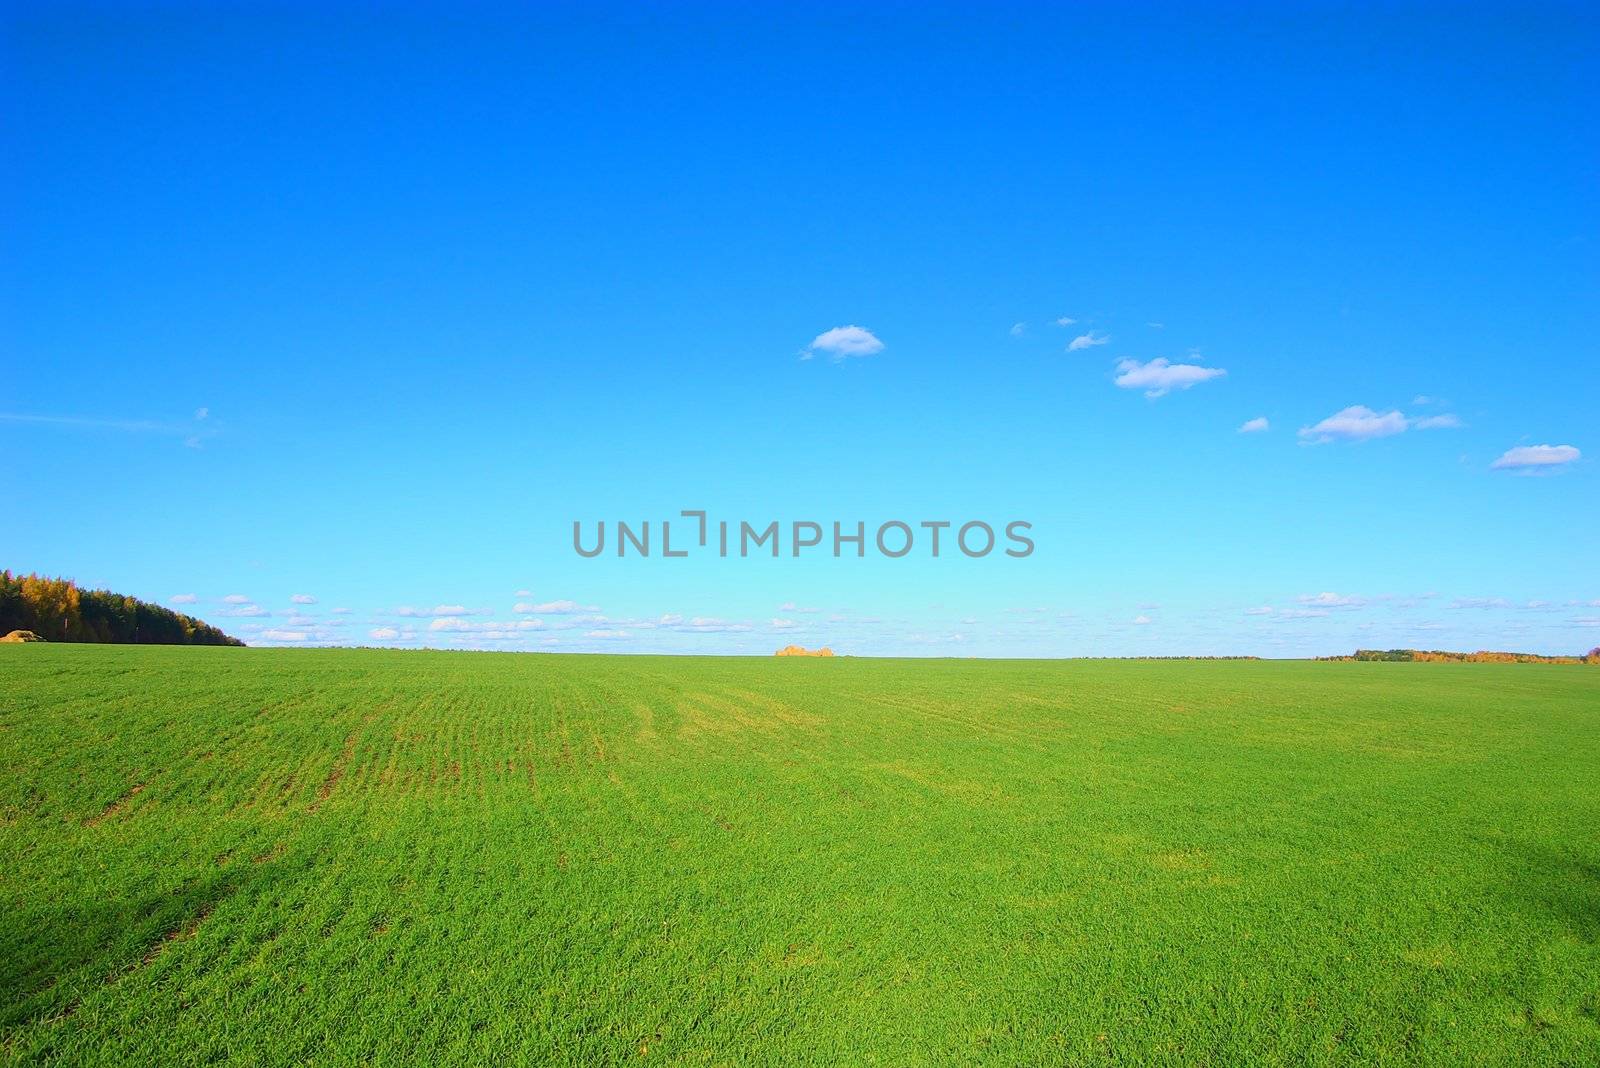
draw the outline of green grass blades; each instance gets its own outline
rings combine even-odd
[[[1480,1065],[1600,1063],[1600,672],[1582,667],[1274,662],[1026,662],[670,658],[26,645],[0,648],[0,1048],[6,1061],[87,1064],[755,1064]]]

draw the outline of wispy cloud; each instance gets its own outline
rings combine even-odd
[[[392,627],[380,627],[369,630],[368,634],[369,638],[376,640],[396,640],[400,638],[400,631]]]
[[[868,329],[854,325],[833,327],[819,335],[801,352],[801,359],[810,359],[819,353],[827,355],[836,361],[851,357],[863,357],[875,355],[885,348],[885,344]]]
[[[1265,432],[1270,429],[1270,422],[1265,415],[1245,421],[1238,429],[1238,433],[1245,434]]]
[[[1557,470],[1580,459],[1581,451],[1572,445],[1540,445],[1512,447],[1491,464],[1491,469],[1525,473]]]
[[[1159,398],[1174,389],[1186,390],[1200,383],[1224,376],[1227,372],[1220,368],[1210,368],[1193,364],[1173,364],[1165,358],[1156,358],[1146,363],[1130,360],[1122,360],[1116,365],[1119,372],[1114,381],[1118,387],[1126,389],[1143,389],[1147,398]]]
[[[1341,410],[1317,423],[1300,429],[1299,435],[1303,443],[1324,444],[1338,441],[1357,442],[1400,434],[1409,429],[1421,430],[1456,429],[1464,425],[1457,415],[1449,413],[1411,418],[1398,409],[1380,413],[1363,405],[1354,405]]]
[[[240,594],[231,594],[222,598],[222,603],[234,605],[245,604],[252,602],[250,597]]]
[[[1054,324],[1059,327],[1068,327],[1077,324],[1078,320],[1075,318],[1067,316],[1056,318]]]
[[[1074,338],[1067,346],[1067,352],[1080,351],[1093,347],[1105,345],[1111,340],[1109,336],[1090,331]]]
[[[1354,595],[1342,594],[1331,592],[1320,593],[1300,596],[1296,599],[1300,604],[1331,608],[1347,608],[1362,607],[1368,603],[1367,598]]]
[[[311,595],[298,593],[292,595],[290,599],[292,603],[302,605],[314,605],[318,603],[317,598]]]
[[[590,605],[586,606],[568,599],[537,603],[519,602],[513,608],[514,613],[521,614],[557,615],[596,612],[599,606]]]
[[[198,597],[192,593],[180,594],[170,597],[168,603],[174,605],[187,605],[197,603]]]
[[[144,419],[124,419],[0,412],[0,423],[54,427],[67,430],[105,431],[180,437],[191,447],[199,447],[203,440],[215,436],[217,431],[211,428],[201,428],[197,425],[209,417],[209,409],[197,409],[192,422],[172,422]]]
[[[1009,333],[1012,338],[1022,338],[1027,332],[1027,323],[1019,321],[1011,326]]]
[[[1363,405],[1354,405],[1341,410],[1313,425],[1301,428],[1298,433],[1303,440],[1319,444],[1337,441],[1363,441],[1403,433],[1407,427],[1407,419],[1398,409],[1381,414]]]

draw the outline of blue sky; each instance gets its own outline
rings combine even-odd
[[[792,641],[866,655],[1321,654],[1375,646],[1580,651],[1600,643],[1600,438],[1596,15],[1581,8],[1125,7],[635,8],[433,12],[63,5],[5,9],[0,65],[3,362],[0,562],[176,604],[253,642],[398,644],[563,650],[765,652]],[[988,557],[578,558],[571,522],[660,521],[696,507],[732,521],[1028,520],[1037,549],[1027,559]]]

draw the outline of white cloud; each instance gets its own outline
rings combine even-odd
[[[441,604],[435,606],[431,613],[434,616],[461,616],[469,614],[469,610],[464,605],[451,605]]]
[[[1300,428],[1299,437],[1318,444],[1336,441],[1362,441],[1402,433],[1408,426],[1406,417],[1398,409],[1381,414],[1361,404],[1346,408],[1312,426]]]
[[[796,628],[799,624],[794,619],[774,618],[770,620],[770,624],[773,629],[783,630]]]
[[[392,627],[380,627],[369,630],[369,638],[376,640],[394,640],[400,638],[400,632],[396,629]]]
[[[1146,396],[1153,399],[1164,395],[1174,389],[1186,390],[1197,384],[1226,375],[1226,370],[1219,368],[1209,368],[1191,364],[1172,364],[1165,358],[1158,358],[1142,364],[1134,360],[1122,360],[1116,365],[1119,373],[1114,381],[1117,386],[1127,389],[1144,389]]]
[[[810,359],[820,352],[830,356],[836,361],[849,357],[862,357],[875,355],[884,349],[884,343],[870,331],[859,326],[850,325],[832,328],[817,336],[801,354],[801,359]]]
[[[1283,619],[1301,619],[1326,617],[1330,614],[1328,610],[1320,608],[1308,608],[1302,609],[1286,608],[1280,610],[1275,613],[1276,618]]]
[[[190,593],[185,594],[180,594],[169,598],[169,604],[178,605],[196,604],[198,600],[197,595]]]
[[[223,597],[222,602],[226,604],[246,604],[251,603],[251,599],[245,595],[237,594],[234,594]]]
[[[1136,625],[1148,625],[1152,623],[1152,621],[1147,615],[1140,614],[1134,618],[1133,623]]]
[[[209,408],[203,406],[196,409],[194,415],[194,419],[198,421],[203,421],[207,419],[209,415]]]
[[[820,608],[802,606],[792,601],[788,601],[779,606],[779,612],[808,614],[820,612]]]
[[[514,606],[513,611],[519,614],[549,614],[556,615],[598,611],[598,607],[591,605],[585,606],[571,600],[557,600],[548,602],[536,603],[519,602]]]
[[[1312,595],[1303,595],[1297,598],[1299,603],[1321,607],[1360,607],[1367,604],[1367,599],[1359,596],[1341,594],[1330,592],[1322,592]]]
[[[533,596],[532,591],[524,589],[516,591],[514,596],[518,598],[527,598]]]
[[[305,594],[293,594],[290,599],[292,603],[303,605],[313,605],[317,603],[317,598],[313,596]]]
[[[341,615],[351,614],[352,610],[353,609],[346,607],[336,607],[331,610],[332,614]]]
[[[1266,416],[1261,416],[1245,421],[1238,429],[1238,433],[1245,434],[1252,433],[1265,432],[1270,429],[1270,423]]]
[[[1581,458],[1580,449],[1570,445],[1541,445],[1521,446],[1510,449],[1491,464],[1491,470],[1544,471],[1558,469]]]
[[[1272,606],[1260,606],[1244,610],[1245,616],[1264,616],[1273,614],[1275,610]]]
[[[451,631],[468,631],[473,629],[473,624],[466,620],[453,616],[447,616],[433,619],[429,625],[429,630],[434,632]]]
[[[1090,331],[1074,338],[1067,346],[1067,351],[1079,351],[1092,347],[1106,345],[1111,337]]]
[[[616,629],[597,629],[586,632],[583,636],[591,639],[614,640],[628,639],[630,635],[628,631]]]
[[[1505,609],[1511,607],[1511,603],[1503,598],[1468,597],[1454,599],[1449,607],[1453,609]]]
[[[1457,415],[1450,413],[1410,418],[1398,409],[1380,413],[1360,404],[1346,408],[1312,426],[1302,428],[1298,435],[1305,441],[1320,444],[1336,441],[1361,441],[1398,434],[1410,429],[1421,430],[1454,429],[1464,425]],[[1428,398],[1417,398],[1424,402]]]
[[[1149,328],[1160,330],[1160,329],[1164,329],[1165,325],[1163,322],[1155,321],[1151,321],[1146,324]]]
[[[1425,406],[1430,405],[1434,399],[1427,395],[1419,395],[1413,398],[1412,404],[1415,406]]]
[[[263,617],[270,616],[271,612],[254,604],[242,604],[234,603],[231,607],[221,611],[221,615],[229,617]]]
[[[1079,321],[1075,318],[1064,316],[1055,320],[1055,325],[1059,327],[1066,327],[1074,325]]]
[[[268,641],[289,642],[305,642],[310,636],[307,631],[295,630],[270,629],[262,632],[260,637]]]
[[[1027,329],[1027,324],[1024,322],[1017,322],[1010,328],[1009,333],[1013,338],[1019,338],[1025,336]]]

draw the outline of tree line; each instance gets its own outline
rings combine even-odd
[[[16,630],[32,631],[48,641],[92,643],[241,646],[245,643],[198,619],[135,598],[100,589],[82,590],[73,580],[0,570],[0,635]]]
[[[1328,660],[1380,661],[1395,662],[1455,662],[1500,663],[1600,664],[1600,646],[1581,656],[1546,655],[1497,651],[1457,652],[1433,650],[1400,649],[1382,650],[1357,650],[1353,655],[1318,658]]]

